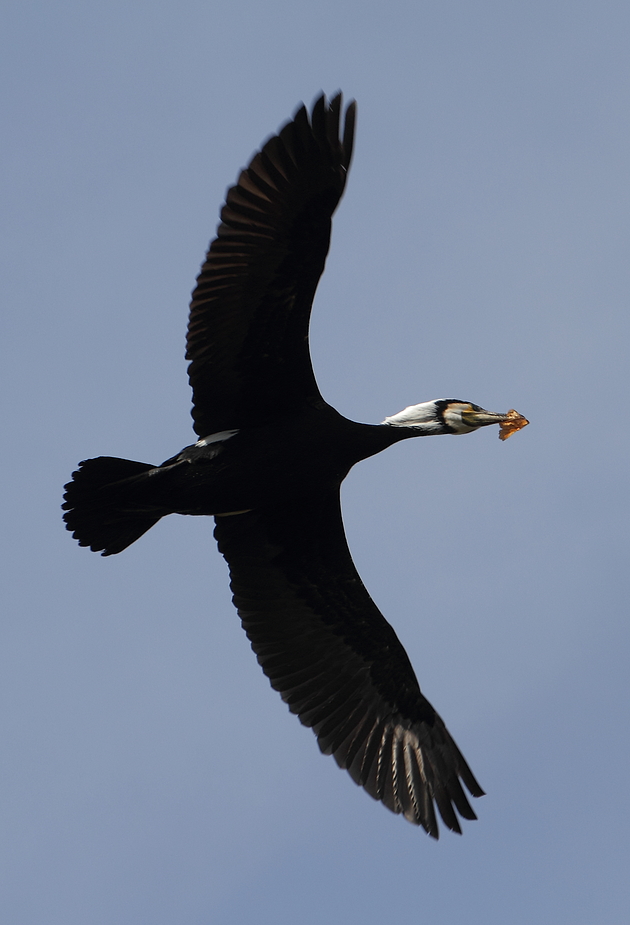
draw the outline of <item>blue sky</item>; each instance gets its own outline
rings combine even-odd
[[[630,80],[627,51],[630,9],[622,2],[264,2],[27,2],[5,4],[0,49],[2,100],[2,393],[4,435],[0,805],[1,905],[14,925],[304,923],[465,922],[469,925],[617,925],[627,917],[629,897],[628,696],[628,373]],[[420,680],[487,792],[461,838],[444,831],[438,844],[368,798],[327,758],[267,684],[239,625],[209,519],[168,518],[122,555],[105,560],[77,547],[60,523],[61,487],[80,458],[108,454],[158,463],[193,439],[183,348],[189,296],[228,185],[256,148],[304,101],[341,88],[359,104],[355,158],[313,315],[311,351],[323,395],[346,416],[373,423],[411,403],[453,395],[499,411],[515,406],[533,423],[503,445],[489,429],[464,438],[415,440],[359,465],[344,484],[343,503],[350,546],[365,583],[406,646]]]

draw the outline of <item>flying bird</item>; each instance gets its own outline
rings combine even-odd
[[[166,514],[213,515],[219,549],[228,563],[235,606],[262,669],[291,711],[315,731],[321,751],[332,756],[371,796],[438,838],[437,810],[447,828],[461,833],[458,817],[476,819],[462,784],[476,798],[484,793],[438,714],[423,695],[404,647],[370,597],[355,568],[344,533],[340,503],[340,485],[354,464],[408,438],[439,434],[464,434],[498,422],[505,436],[528,423],[515,412],[491,413],[470,402],[444,398],[413,405],[373,426],[343,418],[320,394],[311,364],[308,336],[310,310],[329,247],[332,216],[344,191],[352,155],[356,105],[348,104],[341,129],[342,94],[329,100],[320,95],[309,113],[302,104],[290,121],[257,152],[227,194],[220,222],[193,291],[187,341],[194,427],[199,440],[158,466],[111,457],[84,460],[65,487],[64,521],[78,543],[108,556],[123,551]]]

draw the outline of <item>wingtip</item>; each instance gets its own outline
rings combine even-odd
[[[344,125],[343,140],[344,162],[345,171],[349,170],[352,158],[356,125],[357,109],[356,101],[353,98],[346,107]]]
[[[357,104],[354,98],[350,99],[346,106],[343,118],[343,133],[340,140],[339,135],[339,129],[343,107],[343,94],[342,90],[338,90],[328,98],[322,90],[315,98],[311,107],[310,119],[314,132],[321,132],[326,134],[330,143],[337,145],[340,141],[343,154],[343,166],[347,172],[351,163],[353,151],[357,117]],[[303,103],[295,110],[294,119],[309,115]]]

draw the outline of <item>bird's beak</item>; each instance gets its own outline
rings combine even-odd
[[[474,410],[469,411],[465,410],[461,412],[461,419],[463,423],[472,428],[477,428],[497,423],[500,425],[500,429],[499,438],[503,441],[507,439],[514,433],[528,425],[529,421],[519,413],[512,409],[504,414],[485,411],[484,409]]]
[[[461,419],[468,427],[475,428],[495,424],[501,424],[507,420],[507,414],[501,413],[489,412],[483,409],[477,411],[473,410],[461,412]]]

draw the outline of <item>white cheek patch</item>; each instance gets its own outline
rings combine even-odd
[[[437,429],[441,423],[437,415],[437,409],[435,400],[414,405],[411,405],[394,415],[386,417],[382,423],[397,426],[421,426],[434,425]]]
[[[236,430],[229,430],[216,433],[200,439],[194,446],[201,447],[208,446],[216,443],[220,443],[228,440],[239,432],[237,428]]]
[[[471,409],[469,405],[462,405],[461,407],[453,406],[448,406],[443,412],[443,418],[445,423],[457,434],[461,434],[470,433],[478,428],[467,425],[462,419],[461,416],[462,411]]]

